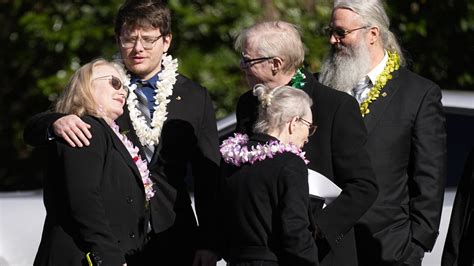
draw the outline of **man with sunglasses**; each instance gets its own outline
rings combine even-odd
[[[326,85],[354,96],[360,104],[360,111],[368,132],[367,146],[379,186],[379,195],[377,201],[362,218],[356,228],[356,237],[359,265],[421,265],[424,254],[432,249],[438,234],[443,199],[444,183],[446,176],[446,142],[445,121],[441,101],[441,90],[436,84],[415,74],[404,67],[403,53],[394,35],[389,29],[389,20],[381,0],[342,0],[335,3],[328,32],[331,45],[331,51],[322,68],[319,80]]]
[[[167,54],[172,39],[170,10],[159,1],[143,1],[129,0],[122,5],[118,12],[115,27],[116,38],[122,61],[130,75],[130,91],[123,114],[117,121],[120,127],[140,150],[141,158],[147,158],[149,171],[161,177],[174,187],[175,192],[171,191],[167,194],[151,198],[149,209],[149,227],[148,240],[141,256],[143,260],[142,265],[192,265],[194,260],[195,265],[215,265],[216,255],[206,250],[213,249],[211,233],[214,227],[212,223],[212,207],[218,167],[220,161],[216,123],[212,102],[206,89],[191,81],[177,72],[178,62]],[[29,144],[38,145],[45,141],[48,128],[51,136],[63,138],[72,146],[82,147],[89,144],[89,139],[93,137],[88,130],[89,126],[75,116],[67,116],[60,114],[49,114],[38,116],[30,120],[25,131],[25,139]],[[195,218],[185,180],[190,174],[193,178],[195,206],[199,227]],[[153,202],[159,198],[166,202],[159,202],[174,210],[175,215],[168,215]],[[130,204],[134,204],[135,200],[131,198],[125,200]],[[119,86],[112,78],[113,87]]]
[[[332,89],[320,84],[312,74],[302,68],[304,59],[304,49],[299,32],[295,25],[281,21],[274,21],[256,24],[242,31],[235,42],[236,50],[242,54],[241,68],[251,89],[257,84],[263,84],[270,88],[288,85],[306,92],[313,100],[312,110],[313,122],[319,128],[309,139],[309,143],[305,145],[306,157],[310,162],[308,167],[324,175],[342,189],[340,196],[322,209],[317,207],[324,205],[312,199],[312,205],[316,229],[320,265],[345,266],[357,265],[356,251],[353,227],[375,200],[377,196],[377,188],[369,157],[364,145],[366,141],[366,130],[359,112],[357,102],[349,95]],[[236,113],[237,119],[236,132],[251,134],[258,115],[259,100],[250,90],[242,95],[238,101]],[[300,120],[311,128],[310,123]]]

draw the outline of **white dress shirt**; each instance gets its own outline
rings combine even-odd
[[[367,77],[369,78],[371,82],[369,86],[361,93],[361,101],[364,101],[367,97],[369,92],[373,87],[378,77],[383,71],[387,63],[388,59],[388,54],[385,50],[384,55],[384,56],[380,63],[374,68],[365,76],[361,78],[360,82],[363,82]],[[353,91],[351,89],[350,92],[351,96],[355,96]]]

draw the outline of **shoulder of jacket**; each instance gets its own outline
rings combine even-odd
[[[407,68],[402,66],[398,71],[399,73],[399,78],[403,80],[404,81],[408,81],[419,84],[420,84],[424,85],[419,87],[427,89],[434,88],[439,88],[439,86],[434,82],[412,71]]]
[[[108,126],[105,122],[105,121],[100,118],[95,117],[90,115],[85,115],[81,117],[82,120],[91,126],[90,130],[94,140],[94,137],[99,137],[107,135],[107,129],[104,127]]]
[[[344,103],[348,101],[354,100],[354,97],[350,95],[347,93],[334,89],[325,85],[324,85],[318,81],[318,82],[314,84],[313,89],[314,92],[312,96],[313,96],[313,100],[316,102],[326,102],[330,101],[333,105],[338,105]]]
[[[274,157],[276,163],[281,163],[285,168],[291,166],[301,167],[301,166],[305,167],[305,164],[303,159],[297,155],[291,152],[284,152],[279,154],[278,154],[275,156]]]
[[[207,91],[207,89],[201,85],[185,76],[179,73],[177,77],[176,76],[177,81],[176,81],[175,85],[177,89],[190,89],[200,91]]]

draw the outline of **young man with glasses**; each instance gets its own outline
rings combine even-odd
[[[303,69],[304,49],[300,35],[295,25],[281,21],[275,21],[256,24],[242,31],[235,42],[236,50],[242,53],[241,66],[250,88],[262,83],[271,89],[286,85],[305,91],[313,101],[312,109],[313,123],[319,128],[309,139],[309,143],[305,145],[306,157],[310,162],[307,167],[324,175],[342,189],[340,196],[323,209],[318,209],[315,203],[322,207],[322,203],[313,201],[313,213],[318,230],[316,232],[320,265],[353,266],[357,262],[353,227],[375,200],[377,195],[377,188],[369,157],[364,145],[366,141],[366,131],[355,100],[349,95],[332,89],[320,84],[312,74]],[[236,132],[251,134],[258,116],[259,101],[250,90],[240,97],[236,111],[237,121]],[[302,119],[298,120],[307,126],[313,131],[311,124]]]
[[[421,265],[424,254],[432,249],[438,234],[443,199],[444,183],[446,176],[446,140],[445,121],[441,101],[441,90],[436,84],[415,74],[403,66],[403,55],[394,35],[389,29],[389,19],[380,0],[339,0],[335,4],[330,25],[329,37],[332,48],[320,74],[320,81],[326,85],[354,96],[360,104],[360,111],[368,132],[367,147],[377,179],[379,187],[379,198],[355,227],[359,265]]]
[[[177,72],[178,62],[167,54],[172,40],[170,10],[159,1],[139,1],[129,0],[122,5],[116,18],[115,33],[122,61],[130,75],[129,85],[130,91],[124,113],[117,121],[122,131],[139,147],[141,156],[148,159],[148,167],[153,176],[158,176],[173,186],[176,191],[160,193],[151,199],[149,209],[149,225],[148,240],[141,256],[143,260],[142,265],[193,265],[193,260],[200,265],[216,265],[216,256],[207,250],[213,248],[211,233],[213,229],[212,208],[214,192],[220,159],[218,152],[218,141],[215,117],[211,99],[206,89],[188,79]],[[29,144],[37,145],[42,143],[48,130],[69,142],[71,146],[81,147],[89,144],[89,138],[93,138],[88,130],[88,126],[77,117],[58,114],[51,114],[38,116],[29,122],[25,131],[25,139]],[[189,173],[193,175],[195,206],[199,224],[199,228],[192,208],[185,178]],[[172,215],[165,211],[172,208]],[[128,199],[129,204],[133,204],[133,199]],[[160,182],[155,181],[158,187]]]

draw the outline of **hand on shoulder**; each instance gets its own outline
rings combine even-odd
[[[53,123],[52,128],[55,135],[64,139],[67,143],[73,147],[81,147],[90,145],[89,139],[93,138],[89,130],[90,125],[84,122],[81,118],[76,115],[68,115],[58,119]]]

